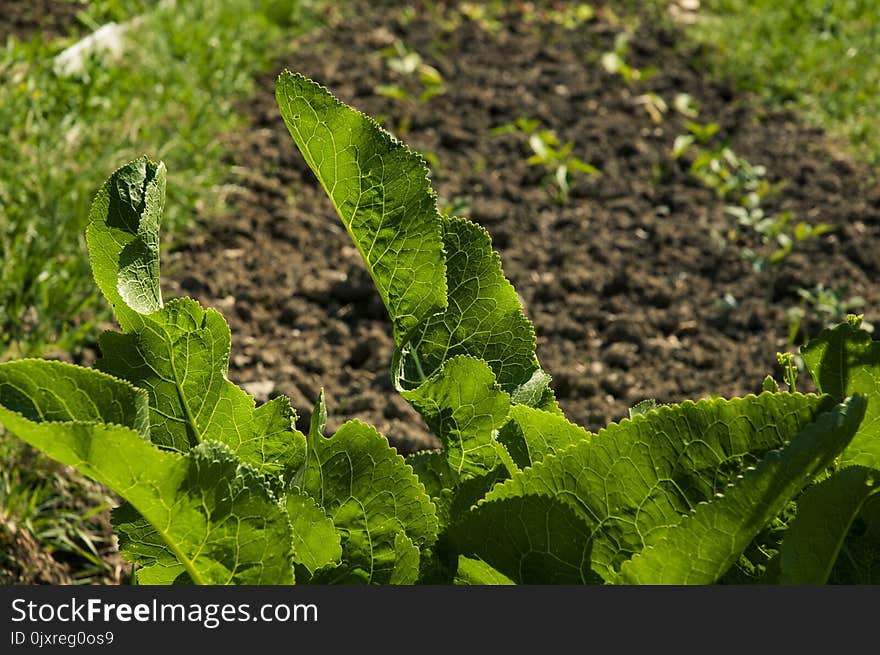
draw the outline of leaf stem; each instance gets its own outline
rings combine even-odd
[[[425,374],[420,361],[417,350],[411,350],[411,357],[414,364],[416,368],[419,379],[419,383],[424,382],[427,378],[426,374]]]

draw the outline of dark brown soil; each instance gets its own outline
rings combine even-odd
[[[232,327],[233,349],[230,377],[263,398],[288,394],[304,428],[321,387],[326,391],[331,430],[352,416],[372,423],[404,452],[436,444],[418,417],[391,389],[389,372],[392,344],[386,313],[358,255],[326,198],[287,134],[274,99],[274,76],[284,68],[304,73],[326,86],[343,101],[385,122],[393,132],[407,114],[412,120],[403,141],[433,156],[432,179],[440,198],[466,200],[462,214],[486,227],[537,331],[538,354],[568,418],[593,430],[627,415],[630,406],[647,397],[665,403],[716,395],[729,397],[759,391],[765,374],[778,372],[776,351],[790,350],[786,309],[800,302],[797,290],[823,283],[864,297],[866,320],[879,323],[880,193],[854,165],[833,156],[821,133],[787,113],[764,109],[726,85],[707,79],[696,53],[683,53],[673,32],[643,22],[631,41],[627,62],[639,68],[659,67],[659,75],[635,85],[605,71],[599,61],[622,28],[606,15],[570,30],[553,24],[526,23],[514,8],[494,32],[468,20],[445,32],[432,17],[359,2],[360,11],[308,39],[259,82],[260,93],[244,108],[253,116],[253,128],[235,137],[231,162],[242,173],[229,218],[206,221],[205,231],[163,261],[167,295],[189,294],[222,311]],[[756,235],[743,230],[731,241],[732,218],[723,212],[726,203],[688,174],[686,160],[673,160],[670,150],[686,119],[670,108],[676,93],[689,93],[700,105],[700,122],[715,121],[737,155],[766,167],[769,180],[789,183],[767,210],[791,210],[798,220],[835,224],[835,233],[801,245],[772,272],[755,273],[741,247],[762,248]],[[540,167],[527,165],[528,147],[517,135],[490,135],[490,129],[523,116],[533,117],[575,145],[574,154],[600,168],[601,178],[577,177],[568,204],[557,204]],[[408,107],[375,92],[376,85],[409,82],[389,69],[380,53],[397,39],[419,52],[446,80],[446,93]],[[671,104],[659,125],[653,121],[638,97],[652,91]],[[812,316],[803,327],[814,334],[822,322]]]
[[[64,36],[71,32],[77,23],[76,16],[85,7],[86,2],[78,0],[59,1],[55,0],[18,0],[0,2],[0,43],[5,44],[8,36],[13,35],[20,40],[26,40],[39,33],[46,40],[60,36]]]

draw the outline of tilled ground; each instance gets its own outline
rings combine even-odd
[[[230,376],[261,398],[288,394],[304,423],[321,387],[327,396],[331,429],[353,416],[372,423],[404,452],[436,444],[418,417],[391,388],[389,374],[392,346],[388,318],[368,274],[329,202],[295,148],[281,120],[274,97],[274,76],[284,68],[302,72],[328,87],[341,100],[375,117],[428,158],[440,202],[486,227],[537,331],[538,354],[568,418],[593,430],[626,415],[630,406],[647,397],[665,403],[714,395],[731,396],[757,392],[766,373],[777,373],[776,351],[790,350],[786,309],[799,303],[798,289],[821,283],[864,298],[866,318],[877,323],[880,289],[876,283],[880,250],[880,194],[854,166],[832,154],[822,134],[787,113],[766,110],[723,84],[707,79],[696,53],[682,54],[674,33],[643,23],[631,38],[626,62],[640,69],[659,68],[648,81],[628,83],[599,63],[623,28],[607,13],[572,29],[551,23],[527,22],[515,7],[496,26],[465,19],[445,25],[434,17],[361,3],[361,11],[303,42],[259,84],[260,92],[245,109],[253,116],[253,129],[236,136],[231,164],[240,172],[241,186],[230,196],[231,216],[206,222],[206,230],[164,261],[168,295],[189,294],[224,312],[234,334]],[[831,223],[837,230],[821,239],[803,242],[771,271],[755,273],[742,248],[762,249],[757,233],[736,226],[720,198],[688,174],[689,158],[673,159],[672,144],[688,119],[671,108],[673,97],[687,92],[698,103],[700,123],[716,122],[736,154],[767,169],[767,179],[788,183],[766,210],[791,211],[797,220]],[[528,166],[529,148],[517,134],[492,135],[491,129],[522,117],[535,118],[574,146],[573,154],[601,169],[601,177],[577,176],[568,203],[558,204],[541,166]],[[397,41],[416,51],[442,74],[446,91],[423,103],[402,103],[375,92],[380,84],[412,85],[412,78],[392,71],[382,53]],[[653,92],[671,106],[658,123],[653,120],[642,101]],[[817,316],[809,314],[803,328],[813,334],[821,326]]]
[[[58,36],[65,36],[79,28],[75,16],[86,6],[84,0],[70,0],[66,1],[50,0],[2,0],[0,4],[0,42],[5,44],[7,35],[15,35],[20,39],[28,39],[39,33],[43,38],[48,39]]]

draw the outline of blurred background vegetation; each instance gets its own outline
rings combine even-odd
[[[705,0],[698,18],[687,31],[688,37],[706,45],[706,57],[715,76],[731,78],[741,88],[753,91],[772,104],[792,106],[840,140],[841,147],[852,151],[853,156],[880,165],[880,132],[877,128],[880,115],[880,4],[875,0]]]

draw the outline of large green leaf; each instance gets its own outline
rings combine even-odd
[[[296,480],[297,487],[312,497],[332,520],[341,537],[342,555],[340,565],[318,571],[314,581],[320,583],[343,582],[387,584],[418,568],[412,564],[412,548],[425,549],[437,539],[438,525],[435,509],[422,484],[405,461],[374,428],[358,421],[349,421],[341,426],[331,437],[324,437],[311,432],[309,438],[309,455],[301,477]],[[408,539],[398,538],[399,533]]]
[[[419,578],[421,554],[419,547],[402,531],[398,531],[395,535],[394,548],[395,559],[393,568],[387,584],[396,585],[414,585]]]
[[[556,453],[575,443],[589,439],[593,436],[583,428],[572,423],[563,416],[555,415],[523,405],[514,405],[510,411],[510,419],[500,432],[498,438],[505,446],[518,466],[524,468],[540,461],[547,455]]]
[[[781,575],[780,582],[784,584],[826,584],[832,572],[852,526],[866,502],[880,491],[880,471],[860,466],[849,466],[838,471],[828,478],[808,488],[798,500],[797,514],[786,531],[780,550]]]
[[[512,286],[503,275],[498,255],[492,249],[487,231],[465,219],[441,217],[436,207],[436,196],[428,182],[428,171],[423,159],[367,117],[337,100],[323,87],[301,75],[287,72],[280,74],[276,86],[277,102],[294,142],[328,194],[355,244],[359,249],[389,311],[396,344],[394,378],[401,389],[415,390],[454,357],[462,354],[483,360],[489,365],[500,386],[514,402],[558,411],[546,374],[541,371],[535,353],[535,335]]]
[[[851,440],[864,416],[866,405],[864,397],[856,396],[818,417],[815,422],[809,424],[781,448],[767,453],[756,467],[747,471],[711,500],[697,506],[692,513],[666,532],[665,536],[621,566],[620,582],[634,584],[710,584],[716,582],[740,555],[749,543],[774,516],[819,473],[829,466]],[[818,544],[819,557],[828,555],[826,547]],[[783,547],[783,573],[786,566],[785,551]]]
[[[146,392],[109,375],[61,362],[32,359],[21,359],[0,364],[0,408],[12,422],[24,420],[35,425],[32,429],[50,434],[55,423],[61,432],[68,423],[123,425],[149,440],[150,426]]]
[[[868,409],[864,420],[852,442],[840,458],[843,463],[857,464],[880,469],[880,341],[874,341],[868,332],[849,323],[844,323],[831,329],[824,330],[801,349],[802,358],[820,392],[829,394],[839,401],[856,393],[865,395],[868,401]]]
[[[223,316],[211,309],[206,310],[190,298],[180,298],[163,305],[159,285],[159,226],[164,203],[165,167],[141,157],[116,171],[103,186],[93,203],[87,233],[90,261],[97,283],[112,306],[124,333],[106,331],[99,340],[102,354],[95,366],[149,392],[151,439],[158,445],[184,453],[208,438],[226,443],[240,459],[268,475],[287,479],[301,466],[305,456],[305,437],[294,428],[295,415],[287,399],[280,397],[256,409],[254,399],[226,378],[231,344],[229,328]]]
[[[866,498],[847,535],[828,580],[829,584],[849,584],[880,585],[880,494],[875,493]]]
[[[416,389],[401,393],[425,419],[428,426],[442,443],[448,464],[460,480],[487,474],[503,464],[515,468],[503,445],[497,439],[498,430],[506,423],[510,407],[510,396],[498,388],[495,376],[484,361],[467,356],[457,356],[447,362],[439,372]]]
[[[366,116],[342,104],[324,88],[301,75],[285,72],[277,79],[276,96],[283,119],[307,163],[323,186],[362,256],[392,319],[395,339],[399,342],[417,325],[445,306],[445,270],[440,222],[434,193],[429,184],[427,168],[423,160]]]
[[[501,388],[512,396],[516,403],[555,408],[548,386],[549,376],[541,371],[535,353],[535,336],[533,326],[524,314],[515,290],[503,274],[499,256],[492,249],[489,234],[480,226],[462,218],[442,218],[442,223],[447,272],[448,300],[445,311],[428,318],[407,343],[401,345],[401,362],[396,372],[399,384],[405,388],[413,388],[437,371],[449,360],[459,355],[466,355],[484,360],[494,373]]]
[[[833,404],[832,398],[812,395],[767,393],[733,400],[711,399],[665,406],[606,427],[589,439],[579,441],[543,459],[494,488],[486,497],[487,501],[501,501],[535,494],[561,498],[570,503],[586,526],[593,541],[591,553],[594,571],[608,581],[615,580],[620,564],[658,540],[697,505],[726,490],[727,484],[749,466],[756,465],[768,451],[780,447]]]
[[[123,551],[137,562],[159,570],[145,575],[145,581],[168,581],[179,578],[188,582],[218,584],[285,584],[294,581],[290,555],[291,533],[288,518],[276,501],[264,477],[250,467],[239,462],[227,447],[216,441],[205,441],[186,455],[162,450],[147,439],[147,395],[128,383],[101,372],[56,362],[22,360],[0,364],[0,422],[11,432],[58,461],[71,466],[117,492],[141,515],[129,512],[131,531],[122,530]]]
[[[292,524],[293,534],[293,556],[296,563],[305,567],[309,575],[313,575],[318,569],[338,564],[342,555],[341,538],[332,520],[316,502],[309,496],[295,488],[286,491],[285,500],[285,507]]]
[[[481,560],[518,584],[597,584],[602,582],[601,578],[591,570],[591,552],[593,544],[590,526],[563,497],[548,494],[534,493],[482,502],[453,527],[455,542],[462,554]]]
[[[162,307],[159,273],[159,226],[164,203],[166,177],[164,164],[151,162],[147,157],[142,157],[120,168],[112,174],[98,192],[91,207],[86,236],[91,266],[95,280],[112,307],[122,327],[126,330],[139,324],[138,314],[150,314]]]

